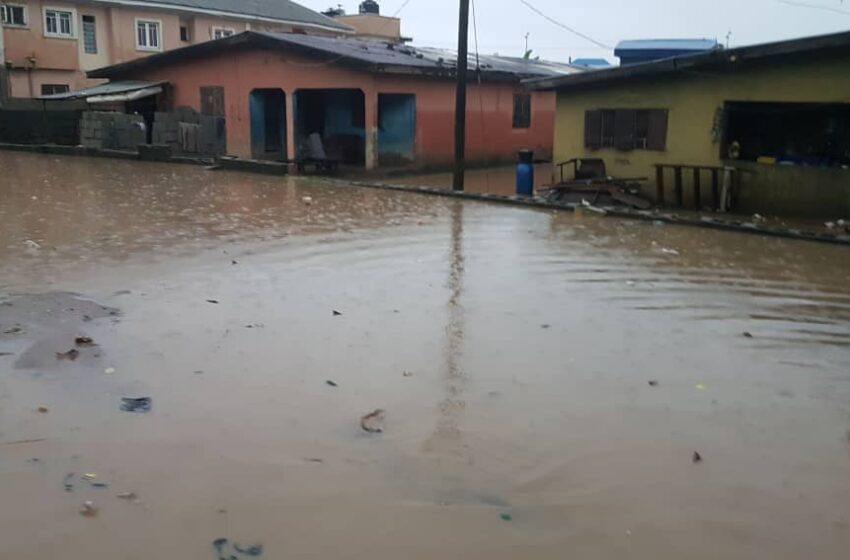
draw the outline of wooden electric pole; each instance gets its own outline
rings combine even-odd
[[[454,191],[464,191],[465,155],[465,144],[467,93],[468,47],[469,11],[470,0],[460,0],[459,35],[458,40],[456,105],[455,116],[456,120],[455,127],[455,164],[453,186]]]

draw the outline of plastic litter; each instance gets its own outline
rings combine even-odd
[[[253,557],[257,557],[263,555],[263,545],[259,544],[248,546],[241,546],[235,542],[233,547],[238,553]]]
[[[342,312],[341,312],[337,310],[333,310],[333,316],[342,316]]]
[[[85,501],[80,510],[80,514],[86,517],[95,517],[98,515],[99,511],[92,501]]]
[[[218,304],[221,303],[217,300],[211,299],[207,299],[206,302],[212,304]]]
[[[39,406],[37,410],[40,413],[47,413],[49,412],[49,408],[45,406]]]
[[[749,332],[745,332],[741,334],[746,338],[754,338],[754,336]]]
[[[91,337],[80,336],[75,338],[75,345],[78,347],[87,347],[96,346],[96,345]]]
[[[504,521],[509,522],[513,520],[512,516],[511,514],[503,513],[500,516],[500,518]]]
[[[700,453],[695,451],[692,458],[693,463],[699,463],[703,461],[703,459]]]
[[[652,387],[657,387],[659,386],[659,382],[656,380],[651,380],[647,383]]]
[[[335,382],[331,380],[329,380],[325,382],[327,385],[335,388],[339,385]]]
[[[707,389],[708,388],[704,385],[702,384],[698,384],[694,387],[697,389],[702,391],[706,391]]]
[[[116,371],[116,369],[112,367],[108,367],[104,369],[104,373],[108,375],[114,374]]]
[[[134,398],[125,398],[121,398],[122,402],[120,408],[123,412],[138,413],[147,413],[151,411],[152,407],[152,400],[150,397]]]

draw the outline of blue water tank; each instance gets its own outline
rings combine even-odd
[[[516,175],[516,191],[517,195],[526,196],[533,196],[534,192],[534,171],[533,158],[534,152],[531,150],[521,150],[518,155],[519,162],[517,166]]]

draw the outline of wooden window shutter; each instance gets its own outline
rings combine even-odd
[[[593,150],[600,149],[602,144],[602,110],[591,110],[585,112],[585,147]]]
[[[224,87],[219,86],[204,86],[200,88],[201,104],[201,114],[212,116],[225,117]]]
[[[632,110],[617,110],[615,118],[614,131],[615,140],[614,145],[617,149],[625,151],[633,150],[635,146],[636,111]]]
[[[657,151],[666,151],[666,144],[668,125],[668,110],[651,110],[649,113],[649,119],[647,143],[647,149]]]

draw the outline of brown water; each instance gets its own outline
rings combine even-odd
[[[558,213],[184,167],[0,153],[0,354],[0,405],[0,559],[215,559],[214,538],[264,544],[263,558],[416,558],[845,559],[850,539],[850,253],[839,247]],[[387,410],[381,435],[364,433],[358,419],[378,407]],[[120,412],[120,398],[152,396],[149,414]],[[81,349],[76,361],[57,359],[81,334],[93,337],[98,347]],[[100,510],[93,519],[78,514],[87,499]],[[110,487],[97,489],[79,478],[87,472]],[[139,504],[115,496],[135,491]]]

